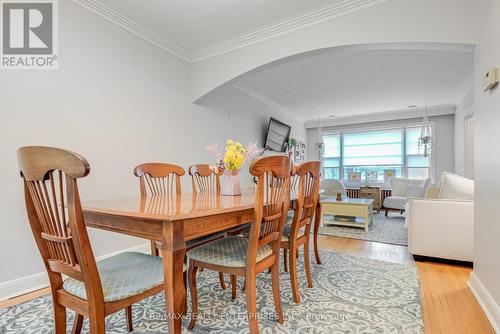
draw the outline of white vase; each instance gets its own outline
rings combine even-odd
[[[239,179],[239,170],[225,170],[224,172],[221,193],[223,195],[227,195],[234,196],[241,195],[241,191]]]

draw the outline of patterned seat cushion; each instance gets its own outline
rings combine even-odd
[[[109,302],[123,299],[138,294],[163,283],[164,281],[162,258],[135,252],[126,252],[108,258],[98,262],[97,265],[102,285],[105,302]],[[83,281],[82,282],[68,277],[64,282],[63,287],[66,291],[83,299],[86,299],[86,293]]]
[[[187,258],[216,265],[231,267],[245,267],[246,263],[246,256],[248,244],[248,239],[241,236],[230,236],[206,244],[191,250],[187,252]],[[256,261],[258,262],[272,254],[272,247],[268,245],[265,245],[257,249]]]
[[[284,228],[284,230],[281,241],[289,241],[289,237],[291,233],[292,225],[290,224],[286,224]],[[298,230],[297,239],[304,235],[304,229],[303,228]]]
[[[407,197],[395,196],[389,196],[391,197],[387,197],[384,199],[383,206],[386,208],[393,209],[397,209],[401,210],[404,209],[408,199]]]

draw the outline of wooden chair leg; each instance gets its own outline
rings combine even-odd
[[[283,250],[283,259],[284,271],[287,272],[288,272],[288,262],[287,264],[288,258],[288,254],[287,256],[288,251],[285,247]]]
[[[105,333],[105,328],[106,330],[105,323],[105,319],[104,312],[100,313],[95,312],[91,312],[89,316],[89,321],[90,333],[93,334],[98,334]]]
[[[55,328],[55,333],[58,334],[65,334],[66,332],[66,308],[54,302],[53,304],[54,308]]]
[[[246,279],[245,277],[244,281],[241,291],[244,292],[246,291]]]
[[[192,311],[190,325],[189,323],[188,329],[191,330],[194,328],[197,319],[198,307],[198,301],[196,279],[196,275],[198,268],[194,265],[194,261],[190,259],[189,268],[188,279],[189,283],[189,287],[191,295],[192,305]]]
[[[309,288],[313,288],[313,282],[311,273],[310,262],[309,245],[310,247],[310,239],[307,239],[305,244],[304,245],[304,263],[308,285]]]
[[[150,243],[151,255],[155,256],[159,256],[159,252],[156,246],[156,242],[154,241],[150,241]]]
[[[297,249],[295,245],[291,244],[290,250],[289,255],[290,253],[289,260],[289,270],[290,274],[291,286],[295,303],[300,304],[300,298],[298,288],[297,276],[296,263],[296,255]]]
[[[388,214],[389,209],[387,207],[385,210],[385,215],[387,218]]]
[[[230,275],[231,287],[231,296],[232,300],[236,299],[236,297],[237,291],[236,293],[237,287],[237,283],[236,276],[234,275]]]
[[[132,310],[132,305],[130,305],[125,308],[126,321],[127,323],[127,328],[128,332],[132,332],[133,330]]]
[[[188,281],[187,272],[185,271],[184,270],[183,275],[184,286],[187,292],[188,286]],[[187,298],[184,298],[183,302],[183,307],[182,314],[185,315],[187,314]],[[187,296],[187,293],[185,293],[185,296]]]
[[[75,315],[73,324],[71,334],[80,334],[83,326],[84,316],[75,312]]]
[[[259,334],[258,321],[256,307],[256,283],[255,272],[248,273],[249,268],[247,268],[247,273],[246,277],[247,283],[246,295],[247,307],[247,312],[250,331],[251,334]]]
[[[278,323],[282,324],[284,321],[283,313],[281,304],[281,300],[279,282],[279,275],[280,277],[279,268],[279,263],[277,260],[276,264],[271,267],[272,275],[272,283],[273,297],[275,306],[275,310],[278,317]]]
[[[219,279],[221,288],[224,290],[227,288],[225,282],[224,278],[224,274],[221,272],[219,272]]]

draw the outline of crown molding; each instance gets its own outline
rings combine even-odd
[[[196,62],[241,48],[267,40],[276,37],[335,18],[350,14],[366,8],[371,7],[385,2],[389,0],[345,0],[338,3],[328,6],[316,9],[311,11],[291,18],[278,23],[241,36],[199,51],[191,53],[191,58],[192,62]]]
[[[255,31],[241,36],[215,45],[199,51],[189,52],[185,50],[145,27],[108,7],[97,0],[71,0],[76,4],[100,16],[162,49],[190,63],[196,62],[267,40],[276,37],[335,18],[350,14],[366,8],[374,6],[390,0],[344,0],[338,3],[328,6],[316,9]]]
[[[256,99],[274,109],[294,119],[299,122],[305,122],[298,118],[291,110],[280,104],[274,100],[266,96],[247,85],[241,82],[238,82],[232,85],[234,87],[245,94]]]
[[[331,119],[321,119],[321,126],[322,128],[340,126],[364,123],[387,121],[404,119],[421,118],[423,117],[424,108],[417,108],[413,109],[408,109],[387,111],[347,116],[342,116]],[[456,113],[456,105],[447,104],[445,105],[428,106],[427,108],[428,116],[433,117],[433,116],[452,115]],[[320,124],[318,120],[305,121],[305,128],[318,128]]]
[[[112,9],[96,0],[71,0],[76,4],[96,14],[130,32],[164,50],[188,62],[191,62],[191,57],[190,53],[174,44],[157,34]]]

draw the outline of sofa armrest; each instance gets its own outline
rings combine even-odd
[[[412,254],[464,261],[473,261],[473,234],[474,212],[474,201],[427,199],[421,199],[411,198],[408,203],[408,210],[407,214],[408,224],[408,248]]]

